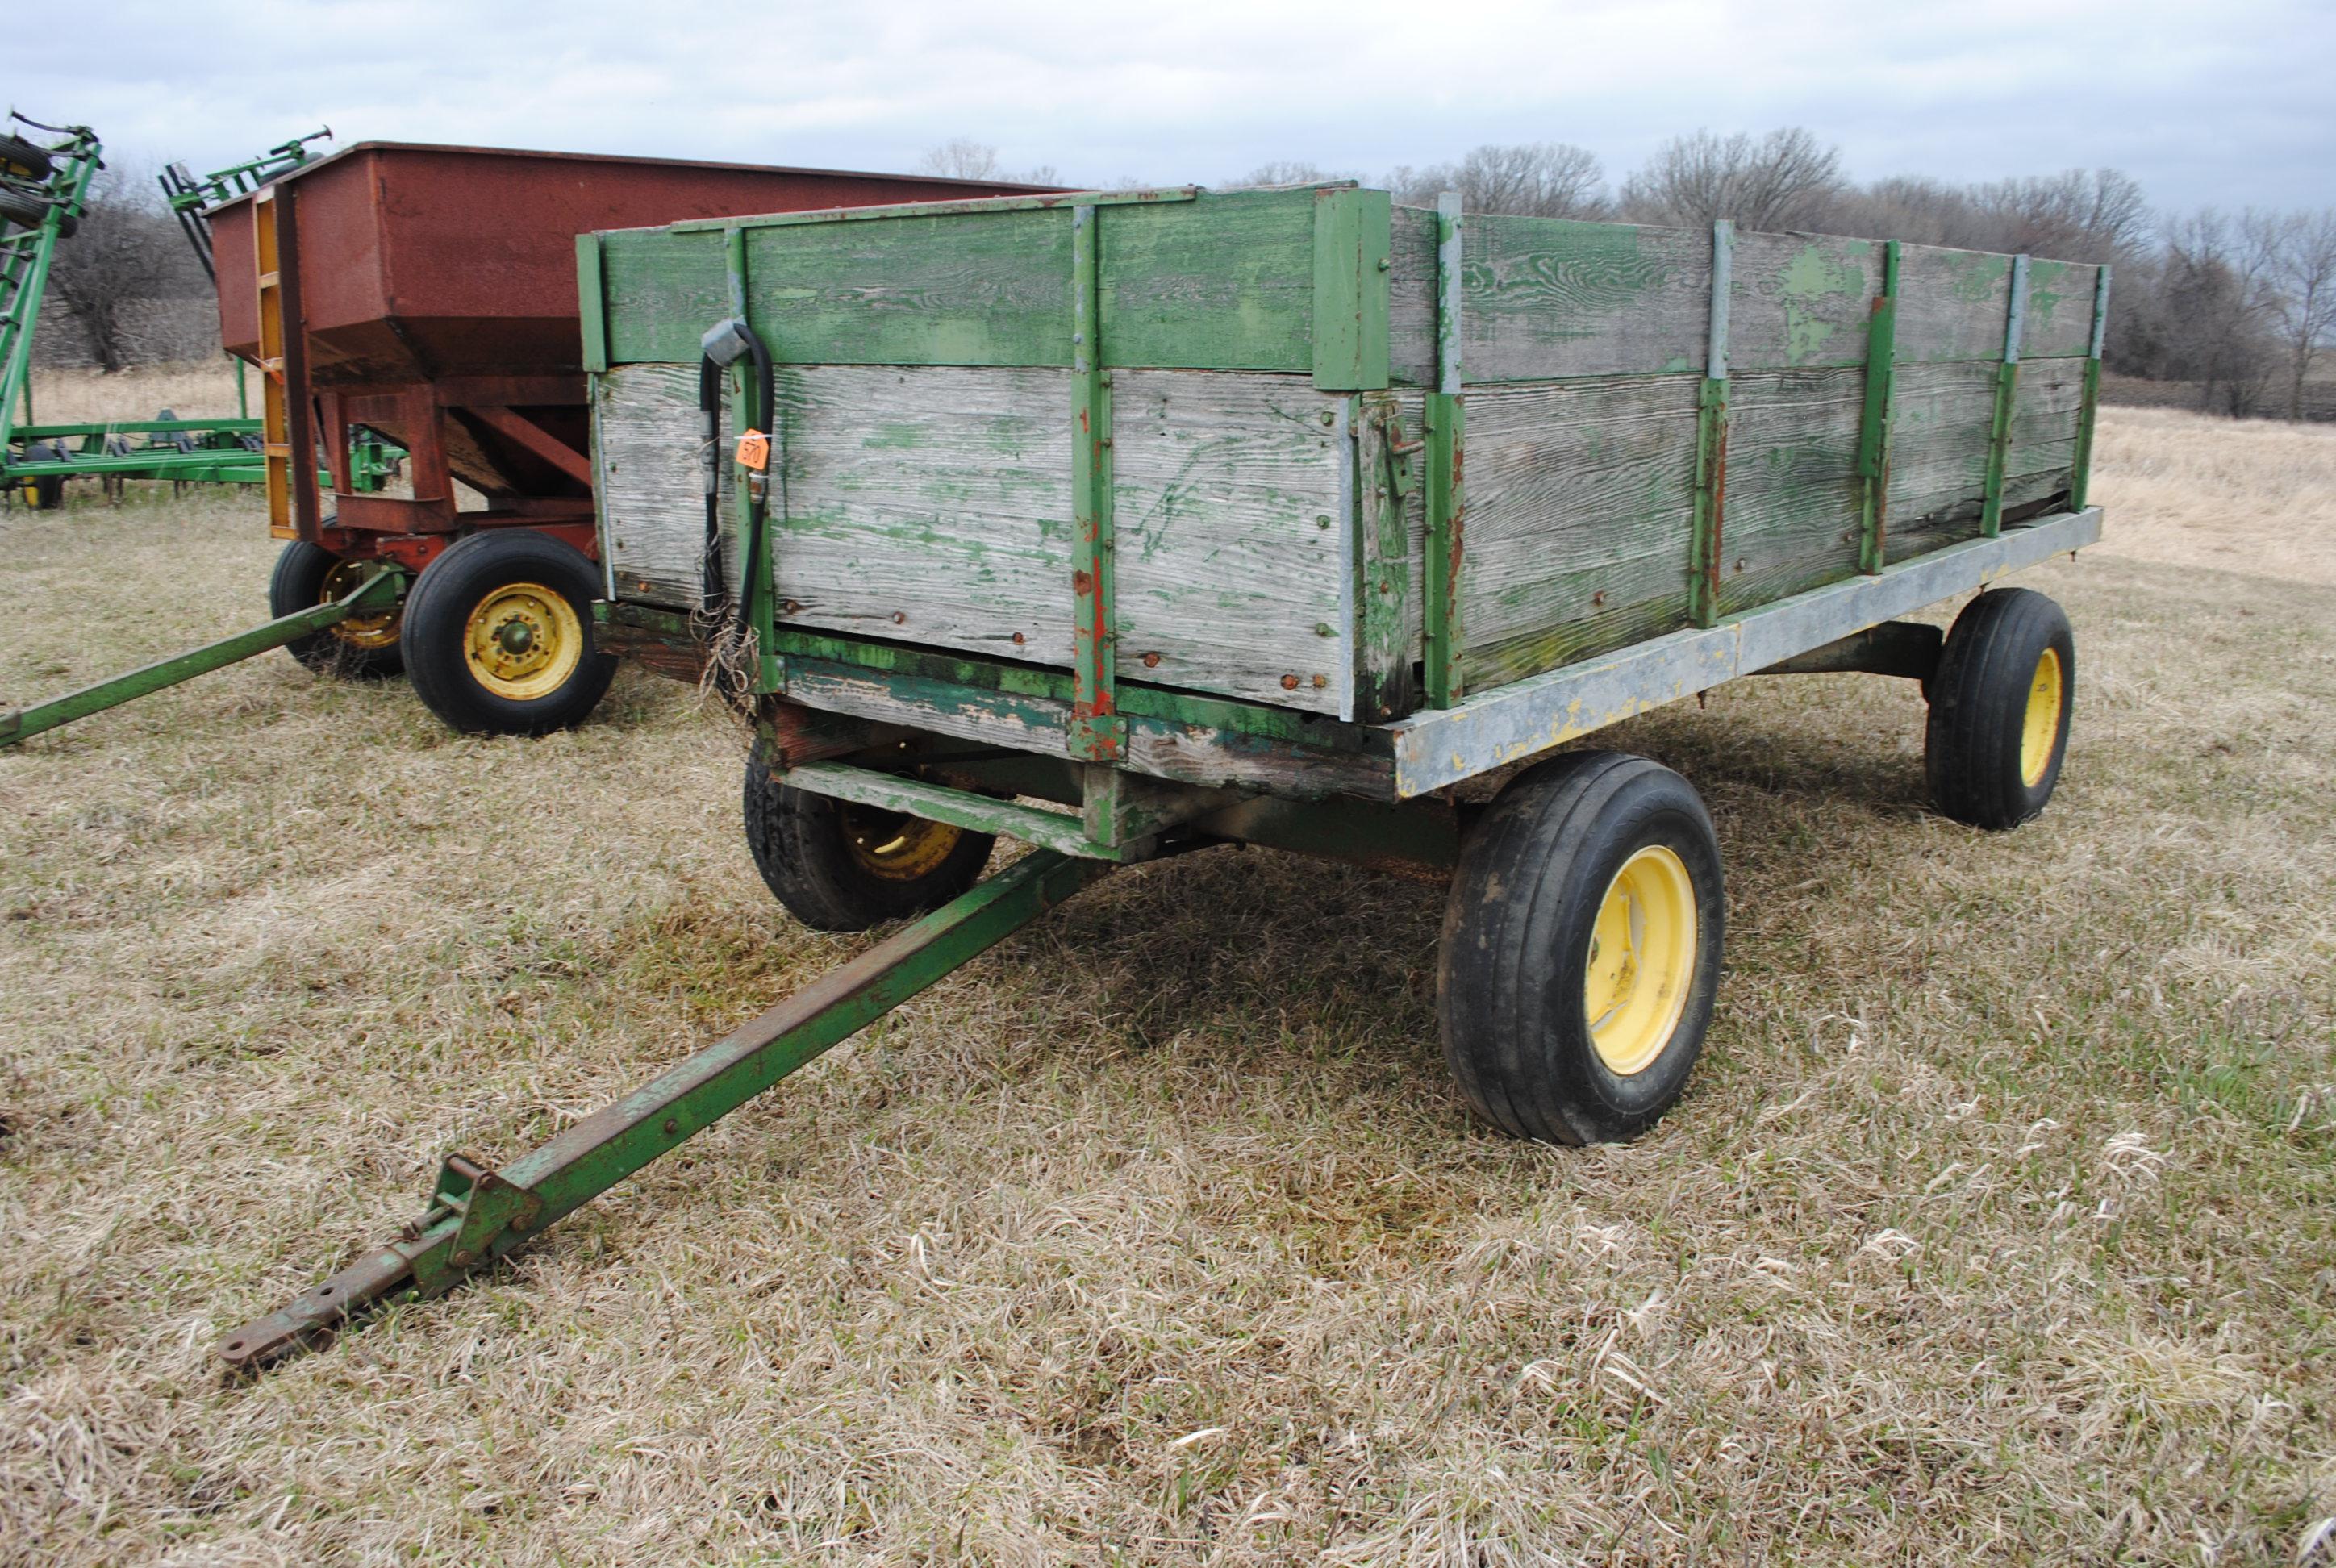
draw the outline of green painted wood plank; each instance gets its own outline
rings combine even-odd
[[[1114,209],[1105,222],[1101,261],[1102,329],[1106,365],[1304,372],[1314,370],[1315,195],[1311,189],[1205,195],[1192,203]]]
[[[1313,384],[1321,390],[1352,391],[1380,388],[1388,385],[1391,199],[1384,191],[1333,187],[1313,192],[1311,334]]]
[[[584,370],[594,374],[609,368],[606,328],[606,295],[601,262],[601,239],[599,234],[587,233],[577,236],[579,316]]]

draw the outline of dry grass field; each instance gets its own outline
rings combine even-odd
[[[1217,851],[1117,875],[569,1221],[496,1274],[243,1384],[221,1378],[210,1345],[415,1214],[443,1152],[508,1157],[865,945],[799,929],[758,884],[736,825],[737,740],[678,687],[628,669],[592,724],[540,743],[449,735],[398,686],[328,684],[271,655],[0,755],[0,1563],[2263,1563],[2331,1562],[2336,1506],[2336,433],[2110,410],[2097,483],[2117,544],[2027,574],[2077,621],[2081,675],[2073,754],[2052,810],[2016,834],[1984,836],[1922,809],[1919,695],[1871,677],[1746,682],[1614,730],[1610,741],[1680,768],[1708,799],[1729,860],[1729,973],[1699,1076],[1678,1111],[1639,1145],[1576,1152],[1515,1143],[1472,1123],[1445,1079],[1433,1028],[1436,889],[1261,852]],[[272,548],[246,494],[0,514],[0,704],[21,702],[260,618]]]

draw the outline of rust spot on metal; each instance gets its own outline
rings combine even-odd
[[[1284,689],[1296,690],[1299,684],[1299,677],[1294,674],[1286,674],[1280,677],[1280,685]]]
[[[1011,634],[1011,641],[1017,646],[1023,646],[1026,642],[1026,637],[1024,633],[1017,631]]]
[[[1075,570],[1073,576],[1073,586],[1075,593],[1083,596],[1091,594],[1093,587],[1092,578],[1089,573],[1083,570]]]
[[[1156,652],[1146,652],[1141,656],[1143,664],[1147,667],[1155,667],[1161,663],[1161,655]]]
[[[1314,687],[1319,689],[1327,687],[1329,682],[1327,675],[1318,673],[1311,677],[1311,683]]]

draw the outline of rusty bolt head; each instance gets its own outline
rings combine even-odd
[[[1329,683],[1327,675],[1322,674],[1315,674],[1311,678],[1311,683],[1314,687],[1319,689],[1327,687]]]
[[[1161,663],[1161,655],[1156,652],[1146,652],[1142,657],[1142,662],[1147,667],[1155,667]]]
[[[1284,689],[1296,690],[1299,684],[1299,677],[1294,674],[1286,674],[1280,677],[1280,685]]]
[[[1016,646],[1023,646],[1026,642],[1026,637],[1024,633],[1017,631],[1012,634],[1011,640]]]
[[[894,624],[904,624],[906,619],[905,611],[895,611],[891,618]]]
[[[672,1135],[677,1132],[677,1118],[667,1117],[663,1124],[663,1130],[666,1135]]]
[[[799,612],[802,607],[798,601],[789,599],[783,602],[783,609],[786,613],[792,615]]]

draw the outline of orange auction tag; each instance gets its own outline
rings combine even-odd
[[[735,452],[735,460],[738,464],[749,470],[759,472],[765,471],[769,462],[770,443],[768,434],[758,431],[747,430],[739,436]]]

